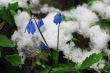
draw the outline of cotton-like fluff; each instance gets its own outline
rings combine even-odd
[[[14,3],[18,2],[19,7],[25,8],[28,7],[27,4],[27,0],[0,0],[0,6],[3,7],[7,7],[9,3]]]
[[[98,50],[103,49],[107,48],[108,42],[110,39],[109,33],[108,35],[107,32],[106,32],[100,28],[101,27],[97,25],[92,27],[91,27],[89,31],[88,30],[88,35],[90,38],[91,43],[90,41],[90,47],[93,49],[100,49]]]
[[[40,13],[41,4],[38,2],[41,0],[30,0],[30,5],[29,5],[32,12],[33,13]]]
[[[40,10],[42,13],[48,13],[53,12],[60,11],[60,10],[53,7],[49,7],[46,3],[45,6],[44,4]]]
[[[31,17],[30,16],[27,12],[21,12],[15,16],[14,17],[15,22],[18,29],[19,30],[20,29],[24,29],[28,23]]]
[[[0,0],[0,7],[7,7],[9,2],[11,2],[11,0]]]
[[[31,0],[30,3],[31,1],[34,5],[38,5],[40,1],[38,0]]]
[[[102,16],[104,16],[105,12],[105,8],[108,6],[101,1],[94,1],[90,8],[92,10]]]
[[[41,40],[40,39],[39,40],[37,35],[38,31],[37,26],[36,29],[37,29],[35,33],[36,34],[31,35],[33,34],[27,34],[29,33],[25,32],[25,29],[30,20],[30,18],[29,14],[26,12],[22,12],[20,13],[19,13],[15,16],[14,17],[17,28],[17,29],[12,36],[12,40],[17,44],[17,49],[19,53],[23,53],[20,55],[23,56],[23,61],[25,58],[26,57],[35,57],[39,52],[40,54],[40,50],[38,48],[40,44]],[[34,20],[31,20],[34,24],[35,24]],[[36,18],[35,20],[37,21]]]
[[[105,16],[108,18],[110,18],[110,4],[105,10]]]
[[[64,57],[70,60],[71,60],[76,63],[80,64],[88,57],[94,53],[98,54],[98,53],[102,52],[100,50],[96,49],[94,49],[90,51],[84,50],[82,52],[81,48],[76,48],[74,44],[70,45],[65,45],[65,48],[67,49],[63,50],[63,52],[65,56]]]
[[[106,4],[110,5],[108,4],[110,4],[110,0],[100,0],[102,1]]]
[[[72,50],[75,45],[74,42],[70,41],[70,43],[62,43],[60,47],[60,51],[63,51],[64,57],[65,58],[69,59],[71,50]],[[70,60],[71,60],[71,59],[70,58]]]
[[[25,58],[26,60],[26,56],[23,51],[24,47],[26,50],[28,48],[25,48],[25,46],[30,45],[31,44],[32,46],[32,42],[31,37],[30,37],[26,35],[27,36],[22,35],[21,31],[20,33],[19,31],[20,30],[16,31],[15,31],[13,35],[11,36],[13,43],[14,41],[17,45],[17,49],[19,53],[19,55],[23,58],[21,60],[23,65],[24,63]]]
[[[73,17],[76,19],[79,24],[79,33],[83,35],[85,38],[86,36],[86,34],[88,30],[89,30],[91,26],[95,25],[95,24],[98,20],[97,15],[87,8],[82,6],[83,7],[80,6],[76,8],[73,13]]]
[[[90,24],[93,24],[98,21],[98,19],[95,13],[94,13],[89,9],[85,7],[78,6],[74,11],[73,15],[72,16],[78,21],[80,22],[78,23],[82,22],[86,22]]]
[[[26,44],[27,46],[27,43],[31,42],[31,36],[25,33],[25,30],[26,26],[28,23],[30,19],[30,17],[28,13],[26,12],[22,12],[18,14],[19,15],[14,16],[14,18],[17,28],[17,32],[16,30],[12,36],[12,39],[14,42],[15,40],[19,48],[20,47],[21,48],[25,46]]]
[[[80,64],[87,58],[85,57],[89,57],[90,53],[89,52],[84,50],[83,52],[80,48],[74,48],[70,51],[69,55],[69,59],[76,63]]]
[[[95,25],[93,24],[90,25],[88,22],[80,22],[79,27],[78,33],[84,36],[85,37],[87,37],[87,32],[90,28],[92,25]]]
[[[72,34],[73,32],[77,32],[79,28],[79,25],[77,21],[63,21],[60,26],[60,29],[65,30],[65,33]]]
[[[32,37],[28,35],[24,35],[19,32],[20,31],[15,31],[12,37],[12,40],[16,42],[19,49],[21,49],[21,48],[26,46],[27,45],[33,44],[32,43],[31,37],[32,39]]]
[[[74,16],[73,15],[75,8],[74,8],[70,10],[66,10],[61,12],[62,14],[63,15],[64,15],[66,20],[74,20]]]

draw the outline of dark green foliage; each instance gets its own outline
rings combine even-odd
[[[17,2],[15,3],[10,4],[9,3],[8,8],[2,7],[0,9],[0,20],[4,21],[4,22],[9,24],[11,27],[15,28],[16,26],[15,27],[14,17],[13,16],[17,14],[15,11],[18,7],[18,3]]]
[[[52,68],[51,72],[49,73],[61,73],[74,72],[75,71],[76,72],[75,68],[75,64],[71,63],[66,63],[68,64],[62,64],[56,67]]]
[[[103,29],[109,32],[110,32],[110,19],[107,19],[109,18],[99,16],[99,20],[100,19],[97,23],[97,25],[98,25]]]
[[[80,68],[81,69],[86,69],[92,65],[97,62],[103,58],[103,54],[101,53],[98,54],[94,53],[93,54],[86,58],[83,62]]]
[[[94,1],[97,1],[95,0],[86,0],[88,4],[88,5],[92,5]]]
[[[110,73],[110,64],[106,63],[108,64],[105,64],[103,71],[104,69],[104,73]]]
[[[10,63],[11,63],[12,66],[19,66],[21,63],[21,57],[17,54],[12,54],[14,55],[9,55],[5,56],[5,59]]]
[[[19,6],[18,7],[18,2],[14,3],[12,3],[8,5],[8,9],[10,10],[14,10],[15,11]]]
[[[10,39],[9,39],[5,36],[4,35],[0,35],[0,46],[3,47],[15,47],[15,46]]]
[[[14,23],[13,17],[12,16],[9,10],[5,8],[0,8],[0,20],[2,20],[6,22],[11,25]]]
[[[48,67],[41,72],[42,73],[50,73],[50,72],[52,68],[53,67]]]

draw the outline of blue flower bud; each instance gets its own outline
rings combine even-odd
[[[25,29],[25,33],[26,31],[27,30],[29,34],[32,33],[30,34],[34,34],[36,30],[34,23],[30,20]]]
[[[54,20],[53,21],[56,25],[61,23],[61,13],[57,13],[54,17]]]
[[[41,18],[40,20],[39,18],[38,23],[38,27],[41,28],[44,24]]]
[[[46,46],[42,41],[40,45],[40,50],[43,51],[46,49]]]

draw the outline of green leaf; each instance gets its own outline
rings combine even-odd
[[[11,10],[16,10],[19,6],[18,7],[18,2],[14,3],[9,3],[8,5],[8,9]]]
[[[31,15],[31,10],[28,8],[24,8],[23,11],[25,11],[29,14]]]
[[[105,64],[104,68],[102,69],[106,72],[104,73],[110,73],[110,64]]]
[[[9,10],[5,8],[0,8],[2,9],[0,13],[0,19],[10,24],[11,25],[15,24],[14,21],[14,20],[11,14],[10,10]]]
[[[61,16],[62,20],[63,21],[67,20],[66,19],[65,15],[62,14]]]
[[[41,65],[41,63],[39,59],[37,59],[35,63],[38,65]]]
[[[52,52],[52,57],[53,63],[56,67],[58,65],[59,57],[59,52],[55,50]]]
[[[5,47],[15,47],[15,46],[10,39],[9,39],[5,36],[4,35],[0,35],[0,46]]]
[[[0,15],[3,14],[4,10],[4,8],[0,8]]]
[[[14,16],[18,14],[13,10],[10,10],[11,15]]]
[[[81,69],[85,69],[89,67],[93,64],[97,62],[102,59],[103,55],[102,53],[96,54],[97,53],[93,53],[93,54],[86,58],[83,62],[80,68]]]
[[[8,4],[8,8],[7,8],[10,12],[12,16],[15,16],[17,13],[16,14],[15,10],[18,9],[19,5],[18,7],[18,2],[14,3],[10,3]]]
[[[42,63],[41,63],[40,59],[36,59],[35,64],[36,64],[42,67],[42,68],[46,68],[46,66]]]
[[[67,17],[63,14],[61,15],[62,21],[68,21],[72,19],[69,17]]]
[[[46,51],[43,52],[38,55],[39,60],[40,59],[46,61],[48,61],[47,56],[48,58],[48,52],[44,52]]]
[[[103,29],[110,32],[110,19],[107,19],[109,18],[99,16],[99,20],[100,19],[97,23],[97,25],[98,25]]]
[[[87,0],[88,5],[92,5],[94,1],[97,1],[95,0]]]
[[[5,59],[10,63],[11,63],[12,66],[19,66],[21,63],[21,57],[17,54],[12,54],[14,55],[9,55],[5,56]]]
[[[69,63],[65,64],[62,64],[56,67],[52,68],[51,72],[49,73],[63,73],[72,72],[76,72],[75,68],[75,64]]]
[[[42,73],[50,73],[50,72],[52,68],[53,67],[48,67],[41,72]]]

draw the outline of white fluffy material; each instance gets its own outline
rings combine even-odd
[[[32,44],[31,39],[31,37],[27,35],[20,35],[22,34],[18,31],[15,31],[13,37],[12,35],[12,39],[14,42],[15,40],[20,50],[22,47],[26,47],[24,46],[28,45]]]
[[[67,21],[69,22],[63,21],[61,24],[60,28],[61,30],[65,30],[65,33],[71,34],[72,33],[78,31],[79,27],[79,23],[76,21]]]
[[[97,13],[98,13],[103,16],[105,13],[105,8],[108,6],[101,1],[94,1],[91,7],[90,6],[91,10],[92,10],[96,12]]]
[[[89,51],[85,50],[82,51],[81,48],[77,48],[75,47],[67,51],[65,49],[64,54],[66,54],[65,57],[66,58],[73,61],[74,62],[79,64],[83,64],[81,63],[88,57],[94,53],[98,53],[96,54],[100,53],[100,50],[97,50],[97,49]],[[66,48],[67,48],[67,47],[66,46]]]
[[[24,29],[26,27],[26,23],[27,25],[30,19],[30,17],[28,13],[26,12],[20,12],[18,15],[14,16],[14,18],[16,25],[18,28],[19,29]],[[21,23],[21,21],[22,21],[22,22]]]
[[[28,7],[27,4],[27,0],[0,0],[0,6],[3,7],[7,7],[9,3],[14,3],[18,2],[19,7],[25,8]]]
[[[95,24],[98,20],[98,19],[95,13],[94,13],[89,9],[88,8],[79,6],[80,7],[78,7],[74,10],[73,17],[78,21],[79,25],[79,30],[78,30],[80,34],[82,34],[85,38],[86,36],[86,34],[88,30],[89,30],[91,26],[95,25]]]
[[[110,0],[100,0],[102,1],[106,4],[110,4]]]
[[[39,0],[31,0],[31,1],[34,5],[38,5],[39,4]]]
[[[18,14],[19,15],[14,16],[15,22],[18,30],[14,32],[13,37],[12,35],[12,40],[17,42],[18,47],[21,48],[32,43],[31,40],[32,36],[31,38],[31,35],[29,35],[26,33],[25,32],[26,25],[27,25],[30,19],[30,17],[28,13],[26,12],[22,12]],[[22,21],[22,22],[21,23],[21,21]]]
[[[97,26],[94,26],[91,28],[90,29],[88,32],[88,36],[90,37],[91,43],[91,48],[94,49],[102,49],[107,48],[108,42],[110,40],[110,36],[106,33],[108,32],[103,31],[100,27],[96,25]]]
[[[91,54],[87,51],[83,51],[79,48],[77,48],[72,50],[71,50],[69,54],[69,59],[76,63],[77,63],[81,64],[86,58],[87,57]]]
[[[93,24],[94,23],[97,21],[98,21],[96,14],[94,13],[89,9],[85,7],[78,6],[76,9],[75,11],[74,9],[74,12],[72,16],[79,22],[85,22]]]
[[[43,5],[41,9],[40,9],[42,13],[48,13],[53,12],[60,11],[60,10],[53,7],[49,7],[46,3],[45,5]]]
[[[105,10],[105,16],[110,19],[110,4]]]
[[[97,13],[101,16],[103,16],[109,18],[110,18],[110,0],[99,0],[101,1],[95,0],[97,1],[94,1],[90,8],[91,8],[91,10],[95,11]]]

